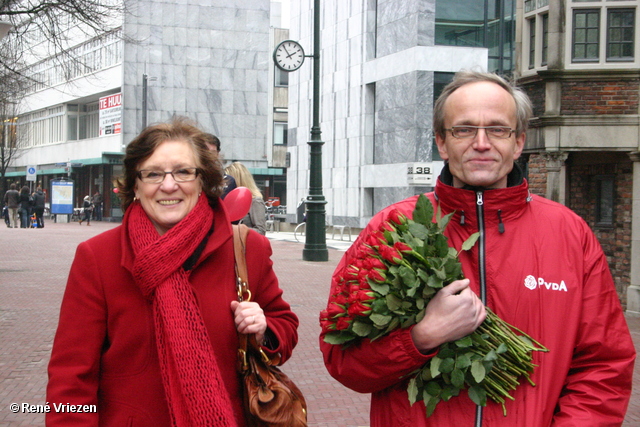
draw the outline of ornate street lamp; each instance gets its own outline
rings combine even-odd
[[[303,252],[303,260],[310,261],[328,261],[328,252],[326,244],[325,218],[326,214],[325,208],[326,202],[322,192],[322,147],[324,143],[321,139],[321,133],[319,121],[320,81],[320,0],[314,0],[314,55],[305,56],[301,44],[291,40],[286,40],[280,43],[276,48],[273,55],[276,66],[287,73],[299,69],[303,62],[305,57],[313,57],[313,120],[308,144],[310,148],[309,194],[306,199],[307,209],[305,244]]]

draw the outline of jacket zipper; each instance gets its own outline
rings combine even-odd
[[[483,198],[483,191],[476,191],[476,208],[478,223],[478,230],[479,234],[478,245],[478,254],[480,298],[482,303],[486,305],[486,276],[485,253],[485,232]],[[474,427],[481,427],[483,419],[483,407],[478,405],[476,408],[476,418]]]

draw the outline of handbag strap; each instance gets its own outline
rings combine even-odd
[[[249,288],[248,277],[248,271],[246,261],[246,241],[249,229],[246,225],[242,224],[232,224],[233,231],[234,249],[236,277],[236,288],[238,296],[238,301],[250,301],[252,295]],[[246,355],[248,350],[259,353],[265,363],[272,364],[273,362],[264,352],[256,340],[255,334],[239,334],[239,348],[238,352],[239,358],[239,369],[242,373],[248,369],[248,364]]]
[[[232,224],[233,232],[236,279],[236,288],[238,296],[238,301],[251,301],[251,293],[249,289],[247,264],[246,263],[246,241],[249,229],[246,225],[242,224],[236,225]]]

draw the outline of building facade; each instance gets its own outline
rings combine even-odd
[[[518,59],[516,72],[519,84],[527,90],[535,105],[534,119],[526,143],[525,154],[532,191],[566,205],[586,220],[597,236],[607,256],[620,298],[629,311],[640,312],[640,110],[640,48],[637,41],[639,0],[582,1],[574,0],[563,2],[542,0],[519,1],[517,33]]]
[[[277,119],[269,109],[273,74],[270,70],[273,35],[269,0],[220,0],[169,2],[154,0],[127,1],[127,13],[122,16],[118,30],[89,40],[78,41],[71,47],[83,61],[70,75],[64,76],[51,59],[32,64],[31,72],[43,80],[19,105],[18,133],[23,139],[21,154],[13,163],[5,178],[6,183],[26,184],[27,166],[35,167],[37,176],[36,184],[49,191],[51,181],[60,178],[74,179],[74,205],[80,205],[84,196],[99,191],[105,195],[105,217],[121,218],[122,214],[114,189],[116,179],[122,172],[121,160],[126,144],[140,132],[144,125],[167,121],[176,116],[185,116],[195,121],[205,130],[219,136],[226,161],[241,161],[253,172],[257,182],[268,195],[277,180],[280,194],[284,194],[284,164],[273,150],[272,121]]]
[[[443,87],[459,69],[475,69],[505,72],[513,68],[515,10],[511,1],[494,2],[429,0],[327,0],[321,2],[321,71],[320,120],[321,124],[323,193],[326,199],[326,218],[328,224],[363,228],[375,212],[388,205],[411,195],[430,190],[432,181],[414,178],[418,167],[429,167],[432,179],[437,176],[443,164],[434,148],[434,137],[431,129],[433,102]],[[290,165],[287,177],[287,199],[302,200],[308,195],[309,177],[309,146],[312,105],[312,57],[297,71],[289,74],[289,143]],[[313,0],[292,1],[290,36],[301,43],[308,55],[313,54]],[[293,223],[296,207],[289,203],[288,213]]]

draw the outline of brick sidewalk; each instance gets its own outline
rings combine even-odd
[[[14,229],[0,228],[0,352],[0,426],[41,426],[45,417],[41,414],[13,414],[8,407],[12,402],[35,404],[45,404],[46,369],[51,348],[51,343],[57,324],[58,311],[68,272],[77,244],[117,224],[93,222],[90,227],[74,224],[55,224],[48,220],[44,229]],[[368,412],[369,396],[356,393],[344,388],[326,373],[318,346],[318,314],[326,302],[330,275],[342,254],[340,250],[329,249],[329,262],[302,262],[303,244],[284,240],[275,233],[272,240],[274,268],[285,292],[284,296],[300,318],[300,341],[291,360],[283,368],[296,382],[305,394],[309,405],[309,425],[315,427],[353,427],[368,426]],[[640,425],[640,366],[636,366],[634,381],[634,392],[624,427]],[[628,317],[637,350],[640,349],[640,317]],[[345,248],[343,242],[328,242],[327,246]]]

